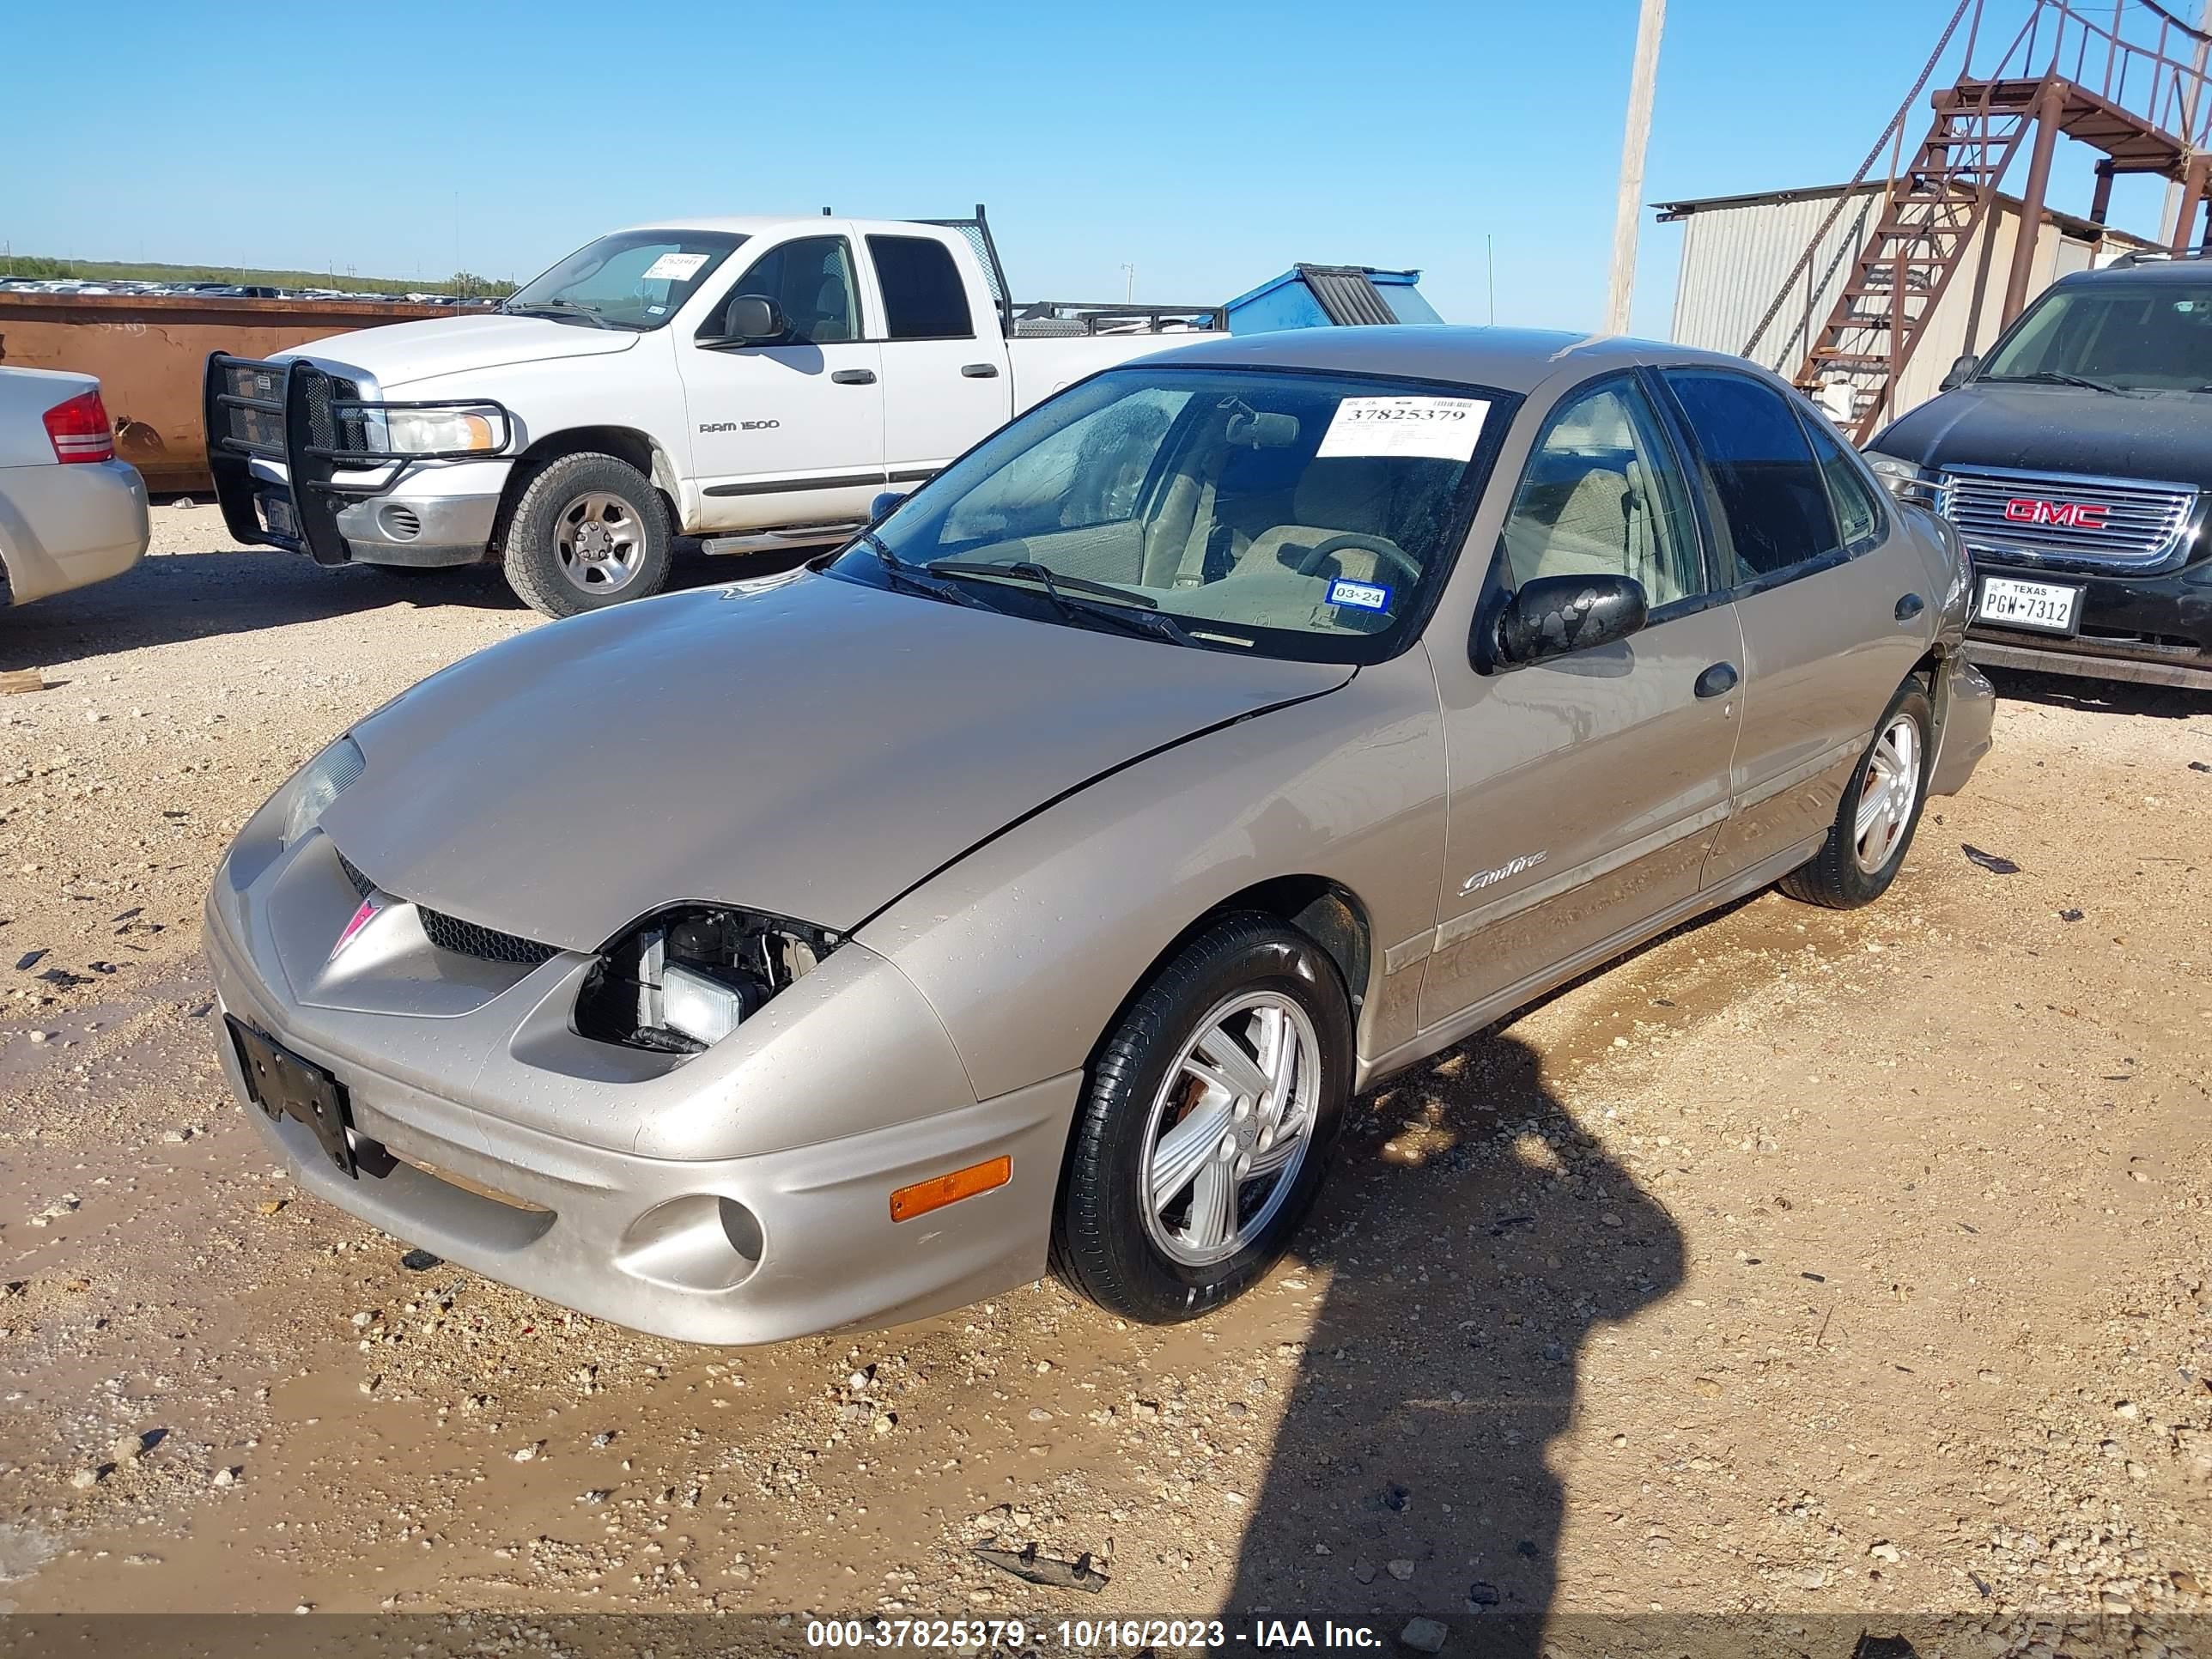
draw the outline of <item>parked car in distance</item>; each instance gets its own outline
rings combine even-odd
[[[434,567],[498,560],[519,595],[546,615],[568,615],[655,592],[666,582],[674,533],[706,538],[710,552],[836,542],[860,526],[878,492],[913,485],[1022,410],[1090,373],[1159,349],[1162,332],[1220,325],[1219,308],[1014,304],[980,207],[974,220],[921,222],[763,216],[675,222],[615,232],[581,248],[487,313],[365,328],[255,362],[217,355],[209,363],[206,410],[210,467],[229,529],[240,539],[309,552],[319,562]]]
[[[2051,285],[1980,360],[1960,358],[1939,396],[1893,422],[1869,446],[1869,459],[1893,489],[1928,493],[1966,541],[1978,576],[1968,648],[1976,660],[1996,665],[2212,690],[2212,261],[2130,254],[2109,267],[2073,274]]]
[[[0,367],[0,597],[15,605],[108,579],[131,568],[145,553],[150,536],[144,483],[134,467],[116,459],[112,432],[96,378],[79,374]]]
[[[679,593],[526,633],[447,668],[342,735],[245,825],[213,881],[205,928],[231,1081],[306,1189],[440,1255],[616,1322],[701,1343],[748,1343],[909,1320],[1057,1270],[1103,1305],[1145,1322],[1189,1318],[1239,1293],[1279,1255],[1316,1193],[1351,1096],[1661,931],[1772,882],[1814,903],[1864,904],[1895,879],[1927,796],[1958,790],[1990,744],[1992,691],[1960,652],[1968,596],[1963,550],[1932,514],[1893,502],[1825,421],[1783,382],[1737,360],[1632,341],[1502,331],[1377,328],[1273,334],[1194,345],[1093,376],[981,444],[832,557],[774,579]]]

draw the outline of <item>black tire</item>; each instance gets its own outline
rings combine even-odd
[[[629,464],[607,454],[584,452],[556,459],[530,478],[511,515],[505,538],[504,570],[510,586],[532,609],[554,618],[570,616],[656,593],[665,585],[671,568],[672,532],[665,504],[647,478]],[[574,557],[564,553],[562,531],[580,529],[566,522],[590,503],[619,502],[623,511],[613,518],[609,539],[626,531],[631,538],[629,556],[617,563]]]
[[[1052,1270],[1073,1289],[1109,1310],[1139,1322],[1165,1324],[1194,1318],[1239,1295],[1279,1258],[1324,1178],[1349,1097],[1354,1040],[1347,994],[1333,962],[1313,940],[1270,915],[1237,912],[1214,921],[1194,938],[1143,987],[1102,1044],[1079,1107],[1056,1208],[1051,1244]],[[1279,1201],[1255,1179],[1250,1184],[1249,1221],[1259,1221],[1262,1198],[1276,1204],[1272,1215],[1237,1252],[1214,1263],[1195,1267],[1170,1258],[1149,1236],[1141,1205],[1139,1170],[1152,1105],[1180,1052],[1221,1004],[1246,993],[1275,993],[1304,1010],[1319,1051],[1317,1096],[1303,1156],[1282,1177]]]
[[[1916,678],[1901,686],[1876,725],[1873,737],[1839,802],[1838,814],[1816,858],[1778,882],[1781,891],[1801,901],[1840,910],[1861,907],[1880,897],[1893,882],[1907,854],[1925,803],[1935,742],[1935,720],[1925,686]],[[1918,733],[1912,800],[1902,828],[1875,868],[1869,871],[1861,862],[1856,824],[1865,791],[1875,776],[1876,755],[1894,723],[1904,718],[1913,722]]]

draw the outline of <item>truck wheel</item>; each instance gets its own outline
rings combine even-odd
[[[1052,1231],[1051,1264],[1062,1279],[1104,1308],[1143,1323],[1171,1323],[1201,1315],[1242,1293],[1280,1255],[1321,1185],[1349,1097],[1353,1035],[1347,998],[1334,967],[1311,939],[1267,915],[1231,914],[1199,933],[1139,992],[1101,1049],[1079,1105]]]
[[[549,617],[565,617],[657,592],[665,585],[670,571],[672,532],[665,506],[647,478],[627,463],[605,453],[584,453],[562,457],[544,468],[528,483],[515,507],[506,538],[504,569],[510,586],[531,607]]]
[[[1933,751],[1935,720],[1925,687],[1915,678],[1900,687],[1875,728],[1875,737],[1844,795],[1826,840],[1816,858],[1778,882],[1781,891],[1801,901],[1833,908],[1856,908],[1881,896],[1893,883],[1904,860],[1920,817]]]

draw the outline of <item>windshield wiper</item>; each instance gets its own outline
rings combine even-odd
[[[1064,589],[1103,596],[1123,605],[1143,610],[1157,610],[1157,602],[1149,597],[1083,577],[1054,572],[1042,564],[1028,561],[1004,563],[939,559],[923,567],[932,574],[992,578],[1014,577],[1043,587],[1055,599],[1064,598]]]
[[[899,558],[873,531],[861,531],[856,539],[872,550],[891,584],[910,592],[967,607],[994,611],[995,607],[954,586],[927,580],[922,571]]]
[[[1981,376],[1982,380],[1995,383],[2034,383],[2059,384],[2089,389],[2113,395],[2130,395],[2129,390],[2106,381],[2062,371],[2045,370],[2021,375]]]
[[[932,574],[1000,580],[1010,577],[1042,587],[1051,602],[1066,616],[1106,622],[1128,631],[1188,647],[1199,642],[1175,619],[1159,612],[1155,599],[1109,585],[1055,572],[1031,561],[1000,564],[984,562],[935,561],[923,568]],[[1079,596],[1095,593],[1105,597],[1097,599]]]
[[[574,301],[562,299],[551,299],[518,304],[510,301],[501,307],[501,312],[510,314],[544,314],[556,318],[574,316],[587,319],[593,327],[606,329],[613,326],[593,308]]]

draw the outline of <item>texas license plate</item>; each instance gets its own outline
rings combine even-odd
[[[1978,620],[2002,626],[2069,635],[2076,632],[2081,587],[1992,575],[1984,577],[1977,612]]]
[[[297,520],[293,503],[288,496],[271,491],[263,492],[259,499],[266,527],[270,533],[290,539],[297,539],[299,534]]]

